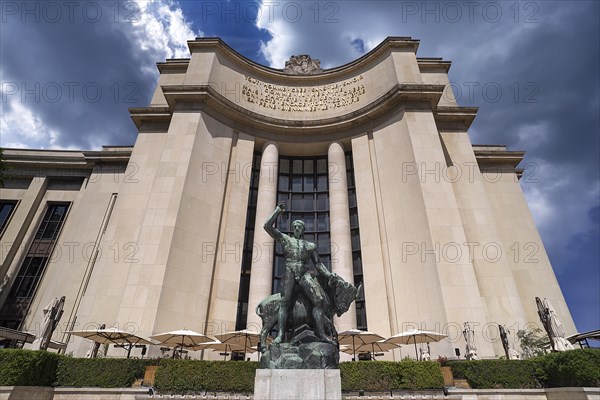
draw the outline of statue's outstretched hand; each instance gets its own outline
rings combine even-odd
[[[282,212],[285,211],[286,205],[285,206],[285,202],[282,201],[277,204],[277,208]]]

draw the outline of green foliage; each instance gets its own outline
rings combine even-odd
[[[158,361],[154,360],[126,359],[104,358],[91,359],[83,358],[62,357],[59,362],[56,374],[56,386],[83,387],[101,387],[105,388],[126,387],[130,387],[136,379],[142,379],[147,365],[157,365]]]
[[[569,351],[552,353],[540,358],[538,361],[542,366],[545,373],[544,380],[545,387],[600,387],[600,349],[578,349]]]
[[[461,379],[466,379],[471,387],[475,389],[489,389],[498,388],[513,389],[538,388],[543,386],[540,381],[543,377],[543,372],[538,362],[533,360],[480,360],[476,361],[470,361],[450,362],[449,365],[451,367],[454,378]]]
[[[384,391],[400,389],[430,389],[443,387],[443,379],[439,364],[435,362],[407,360],[399,362],[374,361],[345,362],[340,364],[342,386],[342,390],[347,391],[365,390],[366,391]]]
[[[43,351],[34,351],[18,349],[0,349],[0,386],[52,386],[55,380],[57,364],[62,357],[54,353]]]
[[[472,388],[504,388],[508,389],[550,387],[600,387],[600,349],[579,349],[565,352],[558,352],[526,360],[489,360],[450,362],[451,369],[455,378],[466,379]]]
[[[541,356],[545,354],[544,348],[549,342],[548,336],[543,334],[542,330],[538,328],[529,329],[519,330],[517,333],[517,337],[519,341],[523,356],[526,359]]]
[[[181,360],[163,359],[157,372],[154,386],[162,393],[173,394],[191,394],[206,390],[240,392],[253,392],[255,372],[258,367],[258,362],[240,361],[223,361]]]

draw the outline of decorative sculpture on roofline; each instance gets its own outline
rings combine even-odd
[[[262,353],[261,368],[280,369],[330,369],[339,367],[339,347],[337,339],[337,332],[333,324],[333,314],[340,316],[347,311],[358,295],[360,289],[345,281],[335,273],[331,273],[320,261],[316,245],[302,239],[304,232],[304,222],[298,219],[292,223],[293,232],[290,236],[279,231],[274,225],[278,216],[285,211],[285,204],[281,201],[264,224],[264,228],[281,246],[285,259],[285,271],[282,281],[281,292],[267,297],[260,302],[255,311],[261,317],[263,326],[261,331],[260,348]],[[273,342],[268,347],[266,343],[267,335],[278,324],[277,334]],[[309,265],[312,260],[316,273],[315,277],[311,272]]]
[[[283,72],[287,74],[294,75],[309,75],[321,73],[323,71],[320,67],[320,60],[316,59],[312,59],[309,55],[298,55],[296,56],[292,55],[289,61],[286,61],[284,70]]]

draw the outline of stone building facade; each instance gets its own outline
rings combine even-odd
[[[90,343],[66,334],[65,330],[91,328],[101,323],[135,331],[142,336],[184,328],[212,334],[243,328],[258,330],[261,322],[253,311],[259,301],[279,288],[283,259],[261,226],[278,201],[285,201],[288,208],[278,227],[287,232],[293,219],[305,220],[308,240],[317,242],[324,264],[347,280],[364,286],[356,307],[336,321],[339,330],[360,327],[387,337],[414,327],[445,332],[450,338],[432,346],[432,355],[456,356],[455,349],[465,352],[461,331],[465,321],[476,327],[478,354],[485,358],[503,354],[497,324],[507,325],[513,334],[529,324],[539,325],[535,297],[549,298],[569,334],[577,332],[518,182],[524,153],[496,145],[472,145],[467,133],[478,109],[457,106],[447,76],[451,63],[437,58],[416,58],[418,41],[405,37],[389,38],[361,58],[337,68],[310,71],[311,60],[291,71],[267,68],[243,57],[217,38],[200,38],[189,42],[191,57],[158,63],[160,78],[149,107],[129,110],[140,133],[131,147],[105,147],[100,151],[4,150],[13,175],[2,190],[0,323],[5,326],[34,331],[42,319],[42,310],[54,297],[66,296],[65,312],[54,339],[68,342],[67,351],[83,357]],[[389,360],[415,354],[408,349],[388,353]],[[159,355],[158,347],[150,350],[150,355]]]

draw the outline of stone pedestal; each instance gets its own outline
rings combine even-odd
[[[341,400],[341,384],[340,369],[259,369],[256,371],[254,395],[254,400]]]

